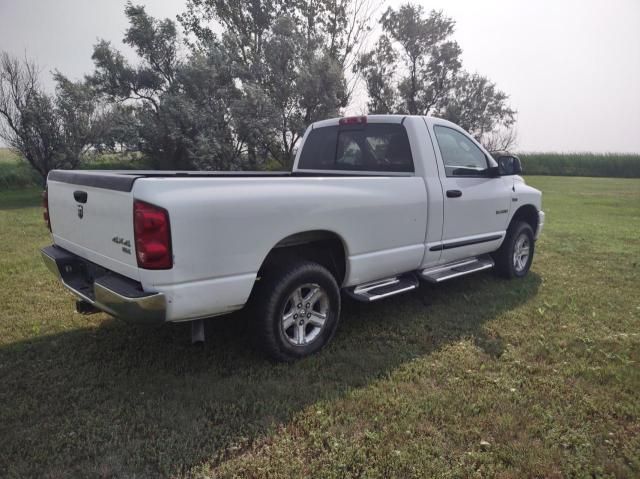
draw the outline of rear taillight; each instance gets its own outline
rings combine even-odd
[[[169,217],[165,209],[140,201],[135,200],[134,203],[134,228],[137,262],[139,267],[147,269],[170,269],[173,265]]]
[[[48,190],[45,186],[45,188],[42,194],[43,217],[44,220],[50,232],[52,231],[49,213],[48,196]]]

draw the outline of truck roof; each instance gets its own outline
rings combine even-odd
[[[374,114],[370,115],[355,115],[347,117],[339,117],[315,122],[310,126],[313,128],[319,128],[339,125],[340,120],[347,118],[366,118],[366,123],[383,123],[400,124],[407,118],[420,118],[431,124],[438,124],[445,125],[459,129],[459,126],[447,120],[432,116],[413,115],[391,114]]]

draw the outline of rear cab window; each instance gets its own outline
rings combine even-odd
[[[414,165],[406,129],[400,124],[378,123],[361,125],[338,125],[315,128],[309,133],[303,145],[297,168],[301,170],[349,171],[410,173],[414,172]]]

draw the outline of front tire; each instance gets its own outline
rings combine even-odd
[[[253,303],[253,318],[256,343],[273,360],[288,362],[308,356],[319,351],[332,339],[338,324],[341,306],[339,288],[333,275],[325,268],[317,263],[300,261],[278,268],[267,269],[256,286],[256,292]]]
[[[499,275],[509,279],[524,277],[528,272],[531,266],[534,254],[535,247],[534,234],[532,227],[526,222],[517,222],[510,226],[504,241],[499,250],[494,254],[495,270]]]

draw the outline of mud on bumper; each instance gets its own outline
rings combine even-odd
[[[62,281],[63,285],[79,298],[91,304],[97,308],[111,315],[132,321],[143,322],[163,322],[166,318],[166,300],[164,294],[155,292],[144,292],[140,283],[98,266],[57,246],[53,245],[41,250],[43,260],[48,269]]]

